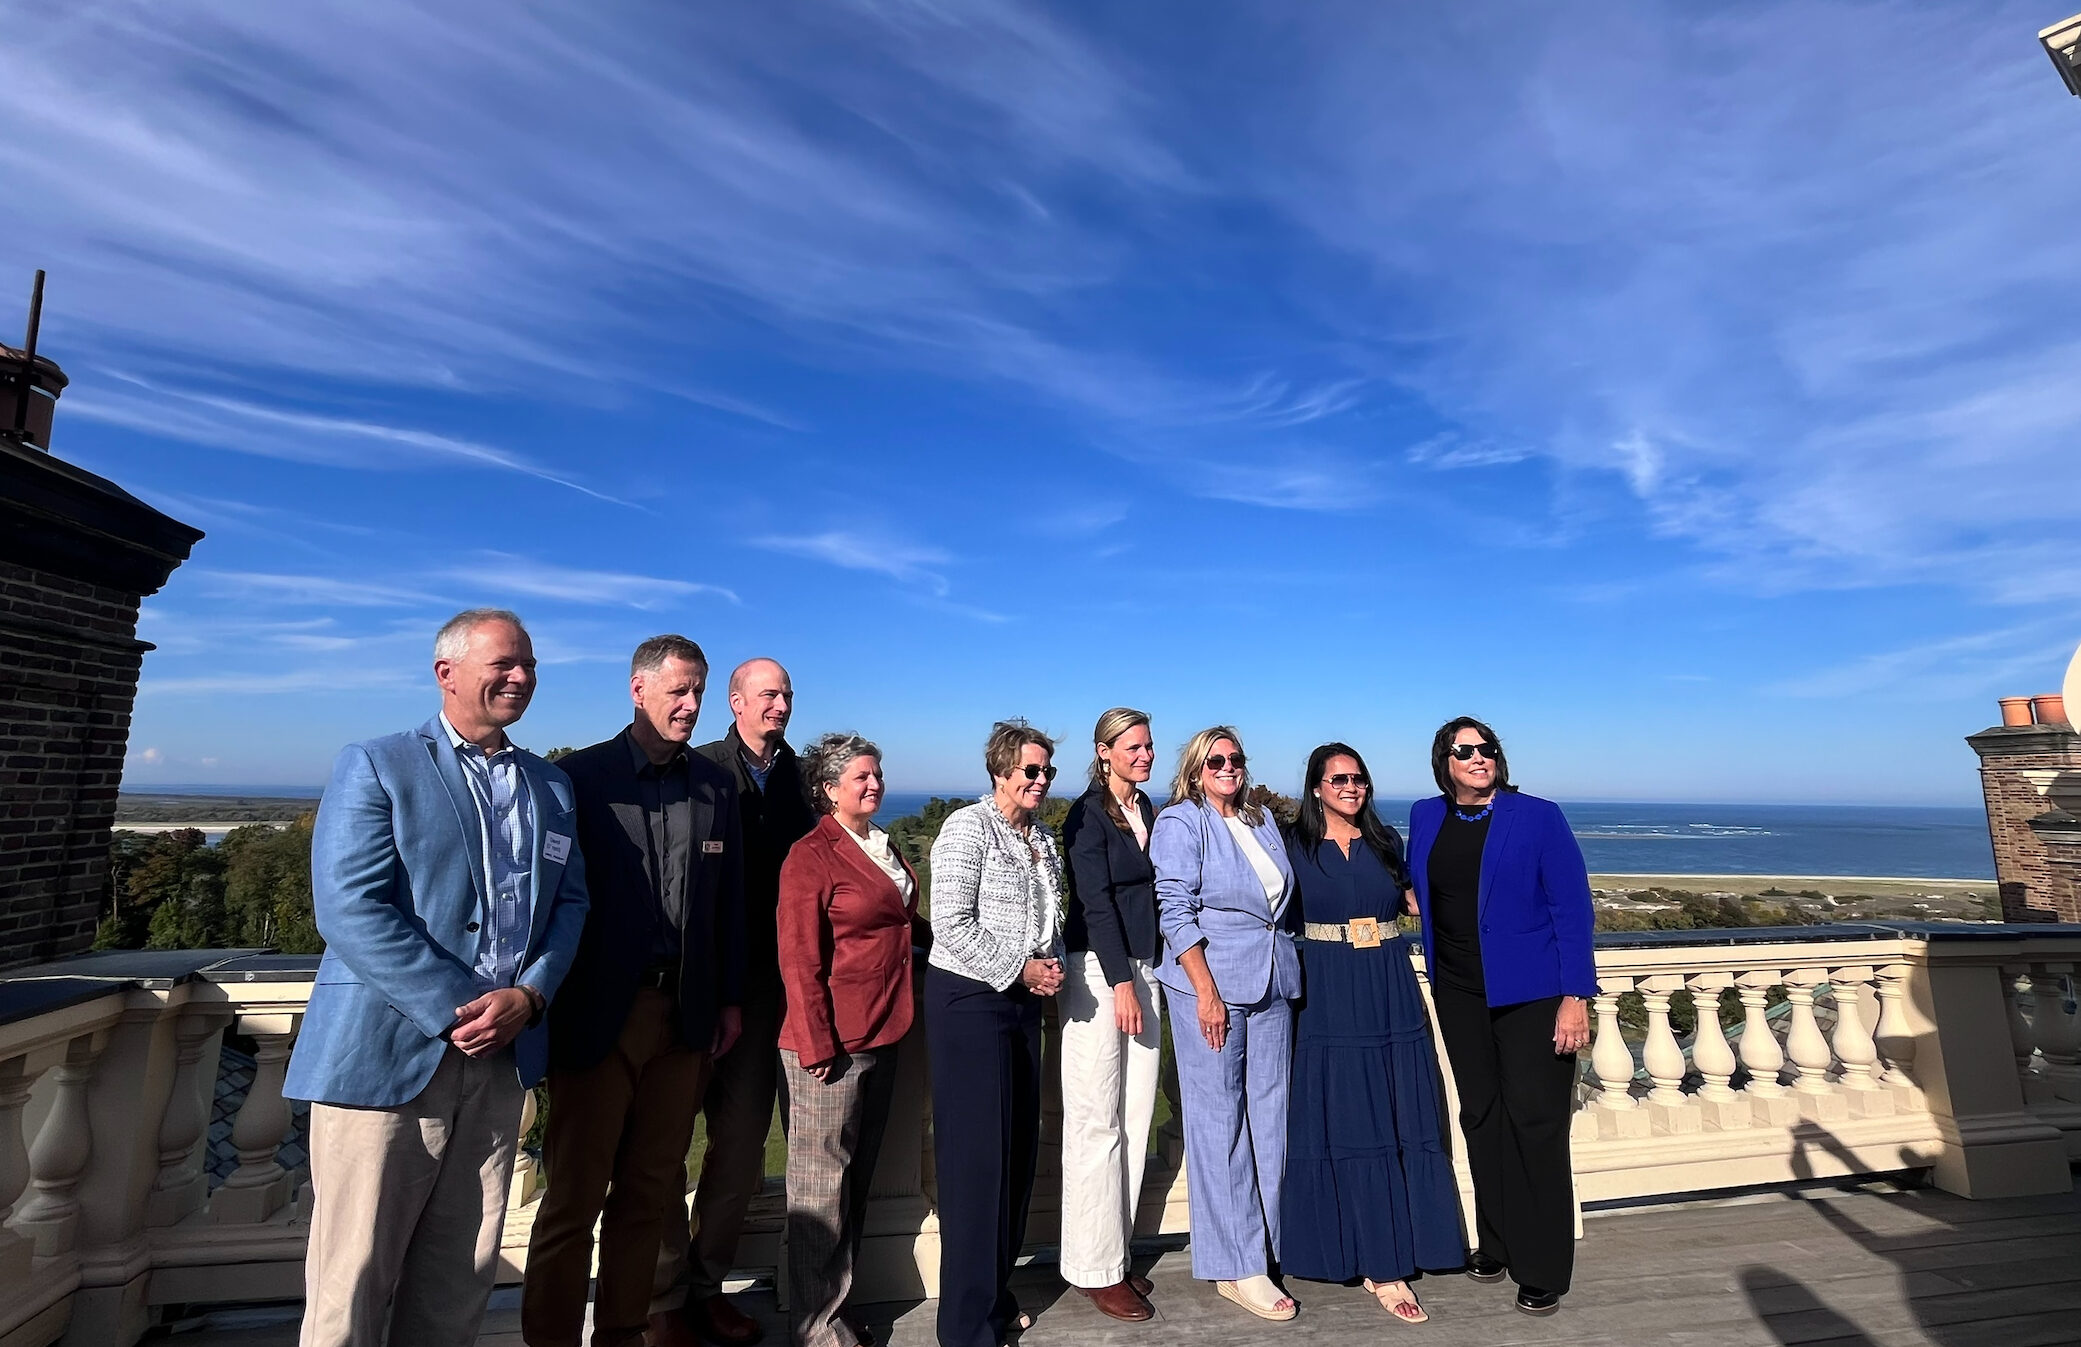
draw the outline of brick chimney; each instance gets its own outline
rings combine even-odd
[[[28,339],[22,351],[0,345],[0,967],[43,960],[82,950],[90,944],[108,881],[109,842],[142,657],[153,646],[135,639],[141,598],[156,592],[204,534],[131,497],[113,483],[50,455],[52,413],[68,381],[55,363],[33,354],[42,286],[39,274]]]
[[[2004,920],[2011,922],[2081,922],[2081,737],[2070,722],[2055,721],[2048,723],[2002,724],[1967,738],[1981,759],[1981,775]],[[2006,698],[2003,707],[2012,720],[2016,698]],[[2048,709],[2054,699],[2040,696],[2035,704]]]

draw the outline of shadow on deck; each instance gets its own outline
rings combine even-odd
[[[1481,1286],[1450,1274],[1417,1282],[1433,1321],[1419,1328],[1394,1327],[1361,1289],[1298,1281],[1289,1284],[1304,1309],[1293,1325],[1259,1324],[1192,1278],[1188,1252],[1171,1252],[1143,1265],[1156,1284],[1157,1320],[1140,1326],[1111,1322],[1061,1286],[1051,1265],[1025,1268],[1017,1281],[1021,1300],[1039,1318],[1022,1347],[1113,1347],[1189,1340],[1197,1347],[1236,1347],[1304,1335],[1314,1347],[1377,1343],[1390,1334],[1438,1347],[1523,1343],[1853,1347],[2025,1347],[2081,1343],[2081,1193],[1972,1202],[1934,1190],[1897,1191],[1877,1186],[1587,1214],[1574,1291],[1554,1318],[1536,1321],[1513,1311],[1508,1287]],[[227,1310],[177,1337],[189,1347],[289,1347],[297,1336],[294,1309]],[[933,1347],[932,1301],[866,1306],[866,1317],[892,1347]],[[517,1288],[500,1291],[480,1342],[486,1347],[519,1347]],[[767,1322],[769,1347],[785,1347],[784,1331],[768,1291],[743,1298]]]

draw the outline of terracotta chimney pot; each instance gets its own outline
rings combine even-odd
[[[2033,722],[2032,698],[2024,696],[1999,698],[2001,725],[2009,727],[2030,726]]]
[[[2041,725],[2064,725],[2069,722],[2062,694],[2044,694],[2031,697],[2031,706],[2037,723]]]

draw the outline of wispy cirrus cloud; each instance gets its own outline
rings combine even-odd
[[[561,566],[501,552],[486,552],[480,559],[446,569],[442,574],[451,581],[479,592],[501,595],[518,595],[576,604],[605,604],[649,611],[671,607],[699,598],[717,598],[736,605],[742,602],[736,592],[726,587],[674,577]]]
[[[764,535],[750,540],[752,546],[769,551],[802,557],[846,569],[881,574],[943,599],[951,587],[941,569],[954,559],[941,548],[868,533],[839,529],[801,535]]]
[[[295,605],[354,608],[386,608],[440,606],[445,600],[423,589],[384,582],[351,580],[330,576],[204,569],[195,573],[206,593],[218,596]]]

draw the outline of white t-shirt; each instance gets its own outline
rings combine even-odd
[[[1284,877],[1254,831],[1238,817],[1226,816],[1223,820],[1265,889],[1268,904],[1276,906],[1283,892],[1285,884]]]
[[[870,824],[869,832],[864,838],[840,824],[841,830],[857,844],[869,858],[890,878],[907,904],[915,898],[915,883],[895,853],[891,840],[884,830]]]

